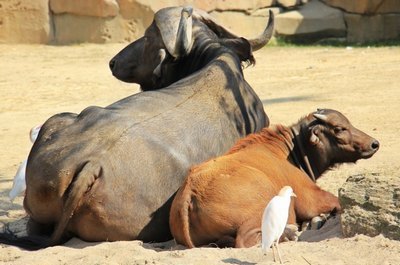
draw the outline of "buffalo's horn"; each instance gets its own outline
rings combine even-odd
[[[211,17],[208,13],[198,9],[196,9],[193,15],[197,18],[204,22],[208,27],[216,33],[218,37],[223,38],[229,38],[233,39],[240,37],[238,36],[226,28],[218,24],[215,19]],[[269,20],[268,24],[266,28],[262,34],[256,38],[249,40],[253,51],[255,51],[261,48],[266,45],[272,36],[274,24],[274,16],[271,10],[269,12]]]
[[[162,64],[164,61],[166,57],[166,53],[165,49],[160,49],[158,55],[159,55],[159,59],[160,61],[156,68],[154,69],[153,73],[157,78],[161,77],[161,70]]]
[[[323,114],[315,113],[312,115],[317,119],[323,121],[327,121],[327,116]]]
[[[178,28],[177,35],[174,52],[173,56],[175,57],[179,57],[185,55],[189,52],[192,38],[192,18],[193,8],[191,7],[184,7],[181,12],[181,16]],[[190,23],[188,23],[188,22],[190,18]]]
[[[249,41],[251,45],[253,51],[259,50],[260,49],[266,45],[271,38],[273,33],[274,25],[274,15],[272,11],[270,9],[269,12],[269,20],[267,26],[264,31],[261,35],[254,39],[250,39]]]

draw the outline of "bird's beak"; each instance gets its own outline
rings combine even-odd
[[[292,192],[291,197],[297,197],[297,196],[294,192],[293,194]]]

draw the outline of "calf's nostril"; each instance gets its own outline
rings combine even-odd
[[[378,149],[380,144],[379,143],[377,140],[374,140],[371,145],[371,148],[374,149]]]

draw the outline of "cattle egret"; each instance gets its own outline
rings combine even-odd
[[[24,192],[26,188],[26,184],[25,177],[26,171],[27,159],[21,163],[21,164],[18,169],[13,181],[13,185],[11,190],[9,193],[9,198],[12,202],[16,197]],[[42,125],[37,125],[30,130],[30,139],[32,143],[34,143],[39,133],[41,126]]]
[[[40,131],[40,130],[42,126],[42,124],[36,126],[32,128],[31,127],[30,134],[30,139],[32,143],[33,144],[36,140]]]
[[[26,188],[25,177],[25,175],[27,160],[24,160],[19,167],[13,181],[13,185],[11,190],[9,193],[9,197],[12,202],[15,198],[16,197],[24,192]]]
[[[282,263],[281,255],[278,247],[278,243],[280,238],[284,231],[285,227],[287,223],[291,196],[297,197],[290,186],[285,186],[280,190],[279,194],[272,199],[268,204],[264,211],[262,221],[262,237],[261,246],[263,251],[266,252],[272,245],[272,250],[274,258],[274,261],[276,261],[274,250],[274,245],[278,254],[280,263]]]

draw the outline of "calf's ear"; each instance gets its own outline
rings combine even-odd
[[[310,142],[312,145],[316,145],[319,144],[320,140],[318,136],[318,135],[320,132],[319,127],[318,129],[318,125],[311,127],[310,132],[311,132],[310,135]]]

